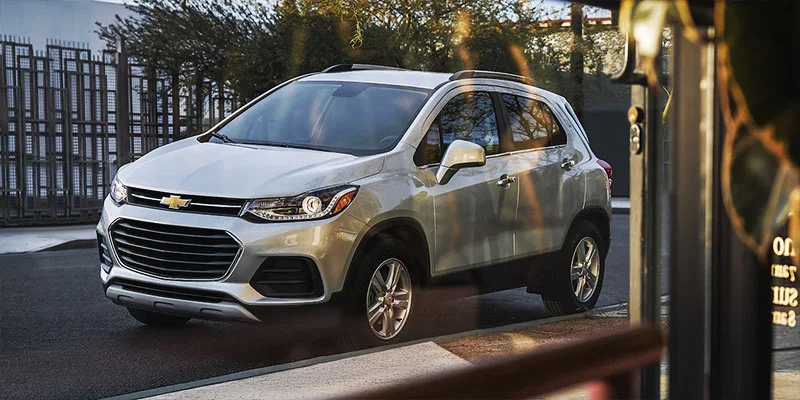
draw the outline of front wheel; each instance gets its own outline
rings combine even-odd
[[[563,315],[586,311],[594,307],[600,295],[604,276],[605,258],[606,252],[605,245],[598,230],[593,224],[583,221],[572,229],[558,258],[558,264],[552,276],[552,281],[545,286],[542,295],[543,302],[550,315]]]
[[[398,341],[407,335],[417,300],[418,294],[413,258],[400,241],[393,239],[383,239],[359,262],[351,267],[358,268],[354,286],[350,288],[348,322],[348,334],[360,345],[378,345]]]

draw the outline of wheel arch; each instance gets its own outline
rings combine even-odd
[[[428,239],[420,222],[413,218],[407,217],[395,217],[378,223],[370,228],[361,238],[349,262],[342,291],[348,288],[355,276],[357,268],[356,264],[368,251],[371,245],[385,238],[397,239],[403,243],[414,258],[415,263],[419,266],[416,272],[424,285],[429,281],[431,274],[431,264]]]
[[[604,242],[606,254],[610,246],[611,239],[610,234],[610,219],[611,217],[606,210],[601,207],[589,207],[580,211],[573,219],[567,234],[563,240],[562,238],[562,248],[563,246],[563,242],[572,230],[581,222],[586,221],[591,223],[596,226],[599,231]]]
[[[560,249],[556,251],[542,255],[542,264],[549,266],[532,271],[528,278],[528,286],[527,291],[530,293],[542,293],[548,283],[553,281],[554,268],[557,264],[558,260],[563,248],[567,245],[566,242],[577,226],[583,222],[588,222],[594,225],[598,230],[604,243],[602,257],[605,258],[610,247],[610,215],[603,207],[589,207],[582,210],[574,217],[570,226],[562,239],[562,243]]]

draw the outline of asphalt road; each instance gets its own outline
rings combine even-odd
[[[313,319],[294,326],[221,323],[194,320],[182,328],[162,329],[145,327],[133,320],[124,309],[105,299],[100,282],[95,248],[0,256],[0,398],[72,399],[108,397],[256,368],[353,350],[350,346],[331,339],[336,334],[329,329],[321,332]],[[505,325],[547,317],[539,296],[526,293],[523,288],[491,294],[441,302],[430,306],[420,317],[421,337],[430,337],[482,328]],[[606,263],[606,277],[598,306],[615,304],[628,299],[628,215],[615,215],[612,224],[612,248]]]

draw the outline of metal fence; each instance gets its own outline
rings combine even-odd
[[[176,82],[161,71],[148,70],[133,60],[117,63],[118,54],[106,51],[94,55],[86,46],[76,43],[48,42],[44,50],[37,50],[25,40],[0,35],[0,226],[93,222],[98,219],[103,200],[120,160],[133,160],[181,135],[200,130],[222,117],[213,115],[219,100],[211,95],[216,89],[209,83],[205,104],[200,108],[205,118],[192,116],[189,110],[195,110],[196,93],[179,88],[179,112],[173,113],[172,90]],[[117,76],[127,78],[127,85],[118,85]],[[123,91],[124,98],[118,98],[118,91]]]

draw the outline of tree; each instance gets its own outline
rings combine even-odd
[[[170,82],[174,119],[179,120],[180,83],[184,81],[184,87],[192,87],[195,108],[188,113],[193,115],[194,125],[189,125],[188,130],[199,130],[203,115],[203,106],[206,93],[205,86],[206,79],[217,83],[219,102],[218,114],[223,115],[224,88],[226,80],[225,67],[233,49],[250,38],[257,14],[256,3],[248,0],[224,0],[219,2],[175,0],[136,0],[133,4],[125,6],[135,13],[124,19],[117,16],[115,23],[107,25],[98,24],[98,35],[109,43],[110,48],[115,46],[118,39],[124,40],[130,55],[146,66],[150,82],[154,84],[155,70],[167,70],[171,77]],[[154,89],[147,92],[154,93]]]
[[[192,100],[188,131],[197,131],[206,114],[207,97],[213,85],[218,99],[216,114],[220,116],[227,111],[224,100],[238,106],[289,78],[340,63],[369,63],[432,71],[452,72],[462,69],[483,69],[514,73],[531,77],[537,85],[559,92],[565,89],[570,56],[570,36],[558,24],[548,25],[550,6],[544,7],[542,1],[500,0],[286,0],[266,5],[259,0],[136,0],[128,8],[135,11],[135,15],[98,28],[98,34],[113,46],[119,36],[125,39],[131,54],[151,72],[166,71],[170,76],[170,88],[176,120],[180,93],[190,93]],[[596,40],[583,33],[586,72],[598,71],[606,62],[608,46],[621,45],[621,41]],[[215,110],[208,110],[208,122],[212,122]]]
[[[144,0],[127,7],[136,12],[137,17],[123,19],[117,16],[115,23],[107,26],[98,24],[98,35],[109,43],[109,47],[115,47],[118,39],[124,40],[128,53],[149,66],[149,72],[159,68],[168,71],[170,78],[170,93],[173,111],[173,120],[178,121],[180,117],[179,108],[180,95],[179,88],[180,73],[185,63],[190,62],[191,54],[187,47],[180,45],[189,30],[186,26],[174,23],[176,13],[182,13],[177,1]]]

